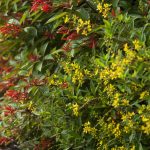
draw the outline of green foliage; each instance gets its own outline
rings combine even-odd
[[[150,149],[149,141],[150,139],[150,37],[150,2],[146,0],[138,0],[134,1],[124,0],[113,0],[109,1],[97,0],[71,0],[67,1],[53,0],[41,0],[37,4],[37,0],[0,0],[0,106],[1,110],[0,131],[0,145],[7,145],[13,140],[17,142],[20,149],[26,150],[46,150],[50,149],[55,150],[122,150],[146,150]]]

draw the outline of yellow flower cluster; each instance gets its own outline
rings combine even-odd
[[[91,25],[90,20],[84,21],[80,18],[80,20],[79,18],[77,22],[77,26],[76,29],[78,34],[81,30],[81,34],[83,35],[86,35],[87,37],[87,35],[92,29]]]
[[[107,131],[108,129],[111,133],[112,134],[116,137],[114,138],[118,138],[121,134],[120,125],[118,122],[117,124],[113,122],[110,122],[107,126]],[[109,134],[110,134],[110,133],[109,132]]]
[[[62,62],[63,70],[64,68],[65,73],[70,74],[72,70],[71,69],[69,66],[70,65],[69,62]]]
[[[142,129],[145,134],[150,135],[150,120],[146,122],[145,125],[142,126]]]
[[[112,63],[110,67],[105,67],[100,73],[100,79],[103,79],[105,82],[107,84],[109,80],[113,80],[118,78],[122,78],[124,74],[125,66],[120,59],[120,61],[118,60],[116,60],[116,62]]]
[[[108,14],[110,10],[110,7],[111,5],[107,3],[105,3],[101,2],[103,3],[98,3],[97,8],[97,9],[99,12],[100,13],[101,13],[104,18],[107,18]]]
[[[120,147],[114,147],[110,149],[112,150],[125,150],[127,149],[123,146],[118,146]]]
[[[133,112],[126,112],[128,113],[124,115],[123,113],[122,115],[122,119],[121,117],[122,121],[124,121],[125,122],[132,119],[132,117],[136,114]]]
[[[127,148],[123,146],[121,146],[117,147],[111,148],[111,150],[127,150]],[[132,145],[130,149],[128,150],[135,150],[135,145]]]
[[[113,97],[113,100],[112,105],[115,109],[116,108],[121,105],[122,106],[128,106],[129,104],[129,100],[125,99],[121,99],[121,94],[116,92],[113,96],[112,94],[111,97]]]
[[[63,68],[65,72],[66,73],[71,76],[72,76],[72,81],[74,84],[79,83],[79,85],[83,85],[82,84],[84,81],[84,75],[82,70],[78,64],[74,62],[72,63],[66,62],[65,64],[63,61],[62,66],[63,64]]]
[[[133,58],[134,60],[136,56],[136,52],[130,49],[127,43],[125,44],[124,45],[124,49],[123,49],[125,52],[127,56],[123,59],[123,64],[127,65],[133,61]]]
[[[150,115],[147,116],[143,115],[141,117],[144,124],[145,125],[142,125],[141,129],[145,134],[150,135]]]
[[[79,105],[77,103],[72,105],[73,114],[76,116],[80,115],[79,114]]]
[[[121,134],[120,128],[120,124],[119,123],[117,124],[116,125],[113,129],[112,132],[115,136],[115,138],[118,138]]]
[[[33,105],[33,101],[30,101],[28,104],[27,108],[29,108],[27,109],[31,111],[31,112],[35,111],[35,107]]]
[[[146,110],[149,111],[150,111],[150,105],[145,106],[147,105],[141,105],[138,110],[138,113],[141,114],[145,112]]]
[[[67,14],[64,19],[64,23],[68,23],[70,20],[69,16]]]
[[[112,84],[108,84],[104,89],[104,93],[106,90],[106,92],[109,97],[113,96],[114,93],[116,89],[115,88]]]
[[[83,72],[82,74],[81,70],[77,69],[74,71],[74,73],[72,77],[72,81],[74,84],[78,82],[79,82],[80,85],[82,85],[84,76],[83,77]]]
[[[136,39],[133,41],[134,47],[135,50],[140,50],[140,49],[142,46],[139,40]]]
[[[148,96],[149,96],[149,92],[148,91],[144,91],[140,94],[140,98],[141,100]]]
[[[54,74],[55,75],[51,75],[53,76],[47,78],[49,85],[53,85],[58,86],[62,84],[62,81],[59,80],[58,76]]]
[[[123,45],[125,46],[124,47],[123,49],[125,52],[126,53],[126,57],[125,57],[122,59],[119,55],[119,54],[114,58],[113,62],[109,67],[105,67],[100,73],[100,78],[103,79],[105,84],[107,84],[109,80],[113,80],[118,78],[122,78],[124,77],[124,73],[126,69],[126,68],[136,57],[136,52],[130,49],[127,43]]]
[[[89,77],[93,77],[93,75],[88,69],[84,69],[84,75],[88,76]]]
[[[93,135],[93,137],[96,133],[96,129],[93,127],[91,127],[91,123],[89,121],[85,123],[83,129],[83,133],[88,133]]]
[[[129,104],[129,100],[125,99],[122,100],[122,105],[124,106],[128,106]]]
[[[119,106],[119,100],[120,94],[119,93],[115,93],[114,98],[112,105],[115,109],[116,108]]]
[[[85,20],[85,21],[77,16],[75,15],[69,17],[67,14],[64,19],[64,23],[72,22],[73,27],[76,29],[77,33],[79,33],[79,31],[82,35],[86,35],[86,37],[88,33],[92,30],[92,26],[90,20]]]
[[[72,75],[72,81],[75,85],[77,82],[81,85],[82,85],[84,77],[83,72],[82,74],[82,70],[81,70],[79,65],[75,63],[72,63],[71,65],[72,69],[74,72]]]

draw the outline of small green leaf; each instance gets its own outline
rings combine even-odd
[[[92,80],[90,82],[90,87],[92,94],[95,94],[95,86]]]
[[[58,14],[48,20],[45,24],[48,24],[58,19],[59,19],[64,16],[67,15],[67,12],[62,12]]]
[[[25,29],[24,27],[24,31],[30,35],[30,36],[35,37],[37,36],[37,29],[34,27],[26,27]]]
[[[118,6],[119,0],[113,0],[112,5],[112,6],[116,8]]]
[[[49,54],[45,56],[44,59],[45,60],[53,60],[54,59],[51,54]]]
[[[84,8],[81,8],[77,10],[78,15],[84,20],[89,20],[90,19],[90,15],[89,14]]]
[[[20,20],[20,24],[24,23],[24,22],[27,17],[29,13],[29,11],[25,11],[24,14],[23,14],[21,19]]]
[[[20,22],[16,19],[9,19],[8,23],[13,24],[20,25]]]
[[[43,56],[44,55],[48,46],[49,42],[47,42],[41,46],[40,48],[40,52]]]
[[[139,145],[139,150],[143,150],[142,144],[140,142]]]
[[[36,70],[40,71],[41,72],[43,64],[43,62],[38,62],[36,65]]]

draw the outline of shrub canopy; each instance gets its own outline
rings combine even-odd
[[[97,150],[146,150],[150,149],[149,140],[150,142],[150,35],[150,0],[144,0],[129,1],[125,0],[64,0],[1,0],[0,5],[0,107],[1,116],[0,119],[0,145],[7,145],[14,141],[17,142],[20,149],[43,150]]]

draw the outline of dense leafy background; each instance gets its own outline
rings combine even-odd
[[[150,150],[150,47],[150,0],[113,0],[109,1],[105,0],[52,0],[0,0],[0,106],[1,110],[0,133],[0,145],[3,146],[16,142],[21,150],[33,150],[46,150],[50,149],[55,150],[93,150],[97,149],[102,150]]]

